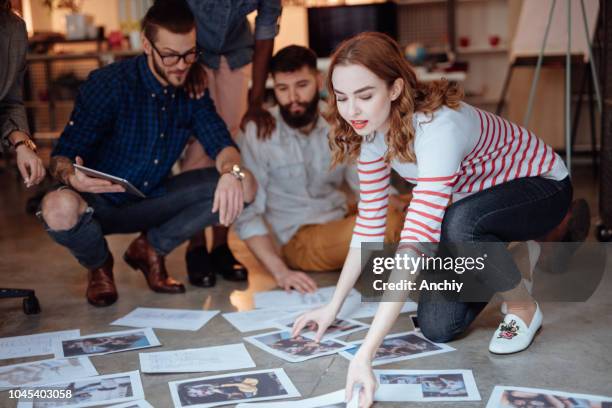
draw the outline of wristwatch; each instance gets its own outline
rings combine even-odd
[[[24,145],[34,152],[36,152],[37,148],[36,144],[31,140],[32,139],[27,138],[13,144],[13,149],[16,150],[19,146]]]
[[[245,177],[245,173],[242,168],[238,164],[234,164],[229,172],[229,174],[233,175],[234,177],[240,181],[242,181]]]

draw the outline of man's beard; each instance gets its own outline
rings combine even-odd
[[[319,99],[317,94],[310,102],[302,103],[298,103],[304,110],[304,112],[300,114],[294,114],[290,112],[290,107],[292,104],[283,105],[279,104],[279,109],[282,117],[289,127],[296,129],[302,128],[312,123],[316,118],[318,114],[318,109]]]
[[[166,83],[175,87],[181,87],[183,86],[185,81],[179,85],[175,85],[169,78],[168,76],[163,69],[157,62],[155,58],[153,58],[153,67],[157,75],[161,77]]]

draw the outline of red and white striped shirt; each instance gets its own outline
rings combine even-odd
[[[377,134],[371,142],[363,141],[358,162],[358,170],[360,181],[360,199],[357,218],[350,247],[359,247],[362,242],[383,242],[390,189],[390,173],[392,168],[406,180],[416,185],[413,190],[413,197],[408,208],[400,242],[439,242],[442,222],[446,209],[451,203],[488,188],[521,177],[540,176],[560,181],[569,175],[560,157],[545,143],[527,130],[498,116],[463,103],[458,110],[454,110],[444,106],[435,112],[432,120],[423,113],[414,114],[416,163],[401,163],[394,159],[389,167],[384,161],[387,148],[382,134]]]

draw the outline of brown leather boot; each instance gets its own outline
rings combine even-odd
[[[86,293],[86,297],[89,303],[97,307],[103,307],[108,306],[116,302],[118,296],[113,277],[113,273],[112,271],[114,262],[111,254],[110,253],[107,260],[101,267],[88,271],[88,285]]]
[[[588,236],[591,220],[589,204],[583,199],[578,199],[573,201],[568,212],[560,224],[538,241],[548,243],[542,246],[539,264],[541,268],[549,273],[556,274],[565,273],[568,269],[572,258],[581,246]]]
[[[126,263],[136,270],[139,269],[143,272],[149,286],[153,291],[163,293],[184,293],[185,289],[184,285],[178,281],[168,276],[165,266],[164,256],[158,255],[153,248],[148,242],[144,233],[143,233],[130,244],[123,257]]]
[[[567,214],[558,226],[544,236],[537,240],[540,242],[582,242],[587,238],[590,227],[590,210],[587,202],[583,199],[577,199],[572,202]]]

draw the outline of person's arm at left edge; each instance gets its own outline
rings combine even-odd
[[[213,212],[219,212],[220,223],[227,226],[231,224],[241,213],[245,202],[249,203],[254,200],[257,186],[254,176],[245,167],[236,172],[235,165],[240,166],[241,158],[237,145],[234,143],[224,122],[217,113],[207,90],[201,99],[191,101],[195,104],[194,113],[194,133],[208,155],[215,160],[216,168],[221,176],[217,185],[214,196]]]
[[[27,187],[34,186],[42,181],[46,172],[42,161],[35,152],[35,145],[31,142],[25,109],[22,96],[22,84],[26,66],[26,56],[28,44],[25,22],[14,26],[15,30],[3,40],[8,41],[13,49],[9,51],[9,55],[13,55],[17,58],[14,65],[19,71],[15,73],[14,80],[5,96],[0,102],[0,138],[5,146],[12,146],[15,150],[18,169]]]
[[[271,114],[263,106],[265,95],[265,84],[267,80],[270,60],[272,56],[274,45],[274,39],[279,31],[279,19],[282,11],[281,0],[260,0],[258,5],[257,16],[255,22],[255,39],[254,52],[252,64],[252,84],[249,101],[249,106],[241,122],[241,129],[244,131],[246,124],[251,120],[256,123],[258,131],[258,138],[263,139],[269,137],[275,127],[275,121]]]

